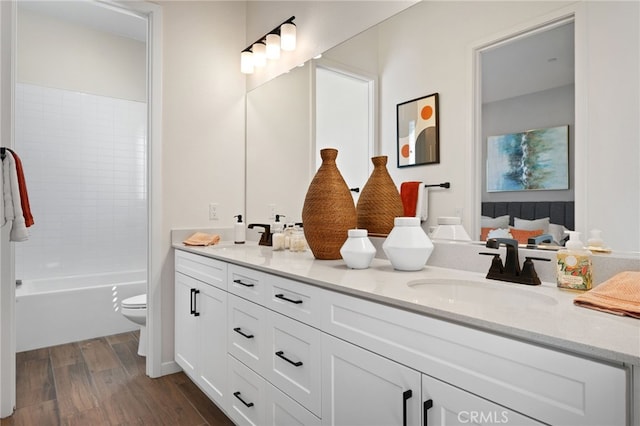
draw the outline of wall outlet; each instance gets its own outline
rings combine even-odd
[[[219,204],[217,203],[210,203],[209,206],[209,220],[218,220],[219,218],[218,212],[219,208]]]
[[[275,219],[276,211],[276,205],[274,204],[268,204],[268,218],[271,219]]]

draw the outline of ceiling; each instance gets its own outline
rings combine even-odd
[[[134,39],[142,42],[146,41],[147,30],[146,19],[131,12],[107,4],[91,1],[62,1],[50,0],[48,1],[18,1],[19,7],[41,14],[50,16],[63,20],[90,27],[95,30],[111,33],[120,36]]]
[[[482,52],[482,102],[486,103],[510,98],[574,83],[574,24],[572,22],[554,28],[536,33]]]

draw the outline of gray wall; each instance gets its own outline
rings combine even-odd
[[[574,84],[561,87],[494,102],[483,105],[482,116],[483,141],[485,141],[482,148],[483,164],[486,164],[487,151],[486,140],[490,136],[569,124],[569,190],[535,191],[486,192],[486,173],[483,173],[482,194],[482,201],[574,201],[574,118],[575,114],[574,103]]]

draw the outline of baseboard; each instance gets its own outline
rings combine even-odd
[[[166,362],[162,363],[161,368],[161,376],[172,374],[182,371],[182,368],[174,361],[168,361],[170,362]]]

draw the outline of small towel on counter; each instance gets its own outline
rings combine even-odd
[[[409,217],[419,217],[423,221],[427,221],[426,198],[425,189],[422,181],[409,181],[401,183],[400,193],[403,205],[404,212],[404,216]]]
[[[217,234],[208,234],[200,232],[197,232],[182,242],[186,245],[193,246],[206,246],[213,245],[217,244],[220,240],[220,236]]]
[[[629,316],[640,319],[640,271],[625,271],[615,275],[608,280],[604,282],[592,289],[578,296],[574,300],[575,305],[623,316]]]

